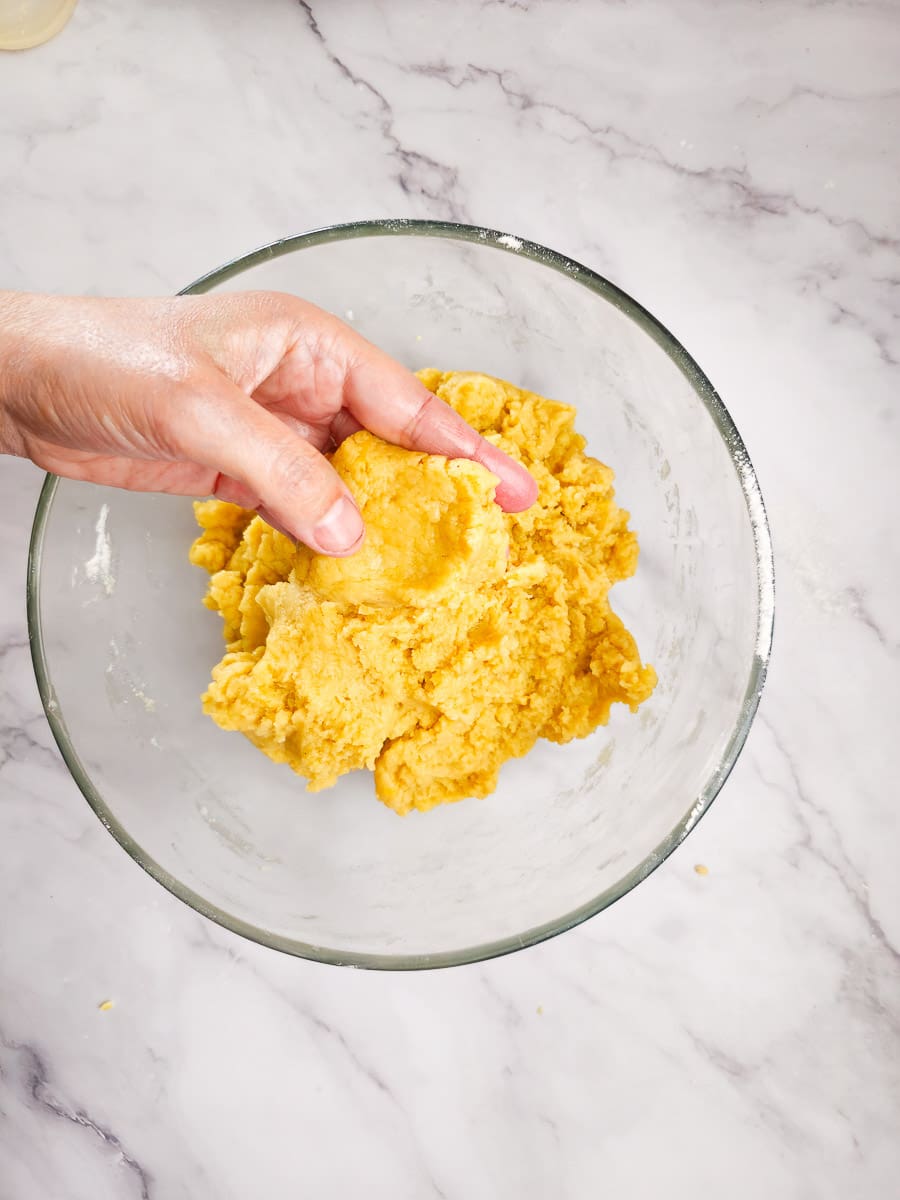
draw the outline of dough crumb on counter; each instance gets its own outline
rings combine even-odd
[[[425,370],[418,377],[493,443],[529,468],[539,485],[539,500],[525,513],[505,514],[494,501],[495,477],[478,464],[399,449],[364,431],[349,437],[333,454],[332,463],[356,498],[367,527],[366,541],[350,559],[327,558],[295,544],[254,513],[214,499],[194,505],[202,532],[190,551],[191,561],[211,573],[205,604],[222,615],[226,651],[203,698],[203,708],[223,729],[240,731],[269,756],[305,777],[310,792],[332,787],[345,772],[372,769],[378,798],[399,814],[493,792],[502,762],[526,754],[540,737],[561,743],[586,735],[608,720],[613,702],[636,710],[656,686],[655,671],[641,661],[634,639],[609,606],[608,591],[636,570],[639,542],[614,498],[612,470],[584,453],[585,441],[574,429],[575,410],[486,375]]]

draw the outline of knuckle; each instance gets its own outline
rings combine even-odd
[[[271,465],[271,480],[274,487],[283,493],[298,495],[308,493],[314,483],[314,456],[301,454],[295,445],[283,445],[276,452]]]
[[[413,447],[424,447],[432,452],[452,457],[478,458],[482,444],[481,436],[453,410],[436,396],[429,393],[405,427],[403,435]]]
[[[427,429],[429,425],[436,425],[435,432],[439,423],[439,411],[436,406],[440,403],[434,394],[430,393],[423,400],[404,427],[402,432],[411,442],[415,443]]]

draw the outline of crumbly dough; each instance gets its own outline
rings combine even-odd
[[[634,639],[608,605],[609,588],[635,571],[639,545],[613,495],[613,471],[584,454],[584,439],[574,431],[575,410],[484,375],[426,370],[419,377],[496,445],[526,465],[539,483],[539,501],[523,514],[505,515],[493,500],[496,478],[477,464],[398,449],[363,431],[345,440],[331,461],[360,504],[368,533],[362,549],[349,559],[327,559],[293,543],[254,514],[215,499],[195,505],[202,533],[191,549],[191,561],[211,572],[207,606],[222,613],[227,650],[203,699],[204,710],[224,729],[241,731],[269,756],[303,775],[311,792],[331,787],[342,774],[362,767],[374,770],[377,795],[400,814],[493,791],[502,762],[527,753],[540,736],[561,743],[586,735],[606,721],[615,701],[636,709],[656,685],[653,667],[642,665]]]

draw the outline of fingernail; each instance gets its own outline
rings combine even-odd
[[[535,502],[538,494],[538,486],[533,477],[524,465],[511,458],[499,449],[490,445],[481,458],[482,463],[500,479],[495,495],[497,501],[505,510],[515,512],[525,510]]]
[[[354,503],[345,496],[336,501],[314,528],[313,537],[317,547],[326,554],[339,554],[351,552],[361,540],[364,530],[361,516]]]

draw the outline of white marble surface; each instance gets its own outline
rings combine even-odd
[[[375,215],[439,216],[481,222],[544,242],[599,268],[648,305],[691,349],[723,393],[756,462],[768,503],[780,571],[775,657],[763,708],[741,761],[710,815],[666,865],[611,911],[543,947],[483,966],[409,977],[324,969],[262,950],[209,924],[165,893],[127,858],[88,810],[51,744],[30,670],[24,614],[24,557],[39,474],[22,463],[0,462],[0,1189],[1,1200],[390,1196],[454,1200],[725,1195],[735,1200],[815,1200],[896,1195],[900,1158],[900,808],[896,779],[900,636],[896,466],[900,341],[900,8],[891,0],[773,0],[769,3],[566,0],[366,0],[151,3],[83,0],[69,29],[41,50],[0,58],[0,280],[8,287],[103,293],[169,293],[239,251],[312,225]]]

